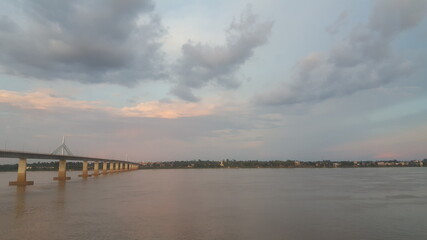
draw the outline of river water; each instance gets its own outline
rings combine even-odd
[[[35,180],[35,185],[24,188],[8,187],[8,181],[16,179],[16,173],[0,173],[0,239],[146,239],[216,239],[225,240],[278,239],[282,240],[303,239],[384,239],[391,240],[414,239],[427,240],[427,168],[367,168],[363,169],[201,169],[167,170],[143,170],[85,179],[77,178],[78,172],[70,172],[71,180],[64,184],[51,181],[56,172],[27,172],[28,180]]]

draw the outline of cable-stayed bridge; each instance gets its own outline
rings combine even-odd
[[[115,173],[139,169],[139,164],[125,160],[109,159],[80,156],[76,156],[71,153],[70,149],[66,146],[64,137],[62,144],[50,154],[46,153],[41,153],[18,151],[12,151],[0,150],[0,158],[15,158],[19,159],[17,180],[9,182],[9,185],[19,185],[17,186],[33,185],[34,181],[27,181],[26,177],[27,163],[27,159],[59,160],[58,176],[53,178],[54,180],[63,181],[69,180],[71,178],[66,176],[66,161],[83,161],[83,168],[81,177],[86,178],[92,176],[105,175],[111,173]],[[93,174],[89,174],[88,169],[88,162],[94,162]],[[98,164],[102,163],[102,169],[101,171]]]

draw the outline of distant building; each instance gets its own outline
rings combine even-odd
[[[411,162],[410,160],[410,165],[414,166],[423,167],[424,163],[423,165],[423,161],[419,160],[412,160]]]

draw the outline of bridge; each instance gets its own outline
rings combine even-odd
[[[66,176],[66,161],[79,161],[83,162],[83,166],[82,173],[79,177],[87,178],[93,175],[88,173],[88,161],[94,162],[93,176],[105,175],[115,173],[139,169],[140,164],[133,162],[123,160],[111,159],[97,158],[73,155],[65,144],[65,138],[62,143],[52,154],[17,151],[12,151],[0,150],[0,158],[15,158],[19,159],[18,165],[17,180],[9,182],[9,185],[15,185],[20,186],[33,185],[34,181],[27,181],[26,177],[27,163],[27,159],[34,159],[55,160],[59,160],[58,176],[53,178],[54,180],[61,181],[69,180],[71,178]],[[102,171],[100,174],[99,163],[102,163]],[[62,154],[58,154],[61,150]],[[69,155],[65,155],[66,152]]]

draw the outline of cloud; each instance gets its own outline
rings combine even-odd
[[[18,27],[8,16],[2,15],[4,16],[0,16],[0,33],[11,33],[15,32],[18,28]]]
[[[375,159],[388,159],[386,160],[393,159],[397,159],[402,156],[400,156],[400,155],[394,152],[381,152],[374,156]]]
[[[0,16],[0,68],[4,73],[46,80],[62,79],[87,83],[94,83],[105,82],[131,86],[142,80],[158,78],[162,76],[162,61],[159,38],[164,32],[159,17],[153,14],[154,4],[149,0],[104,1],[100,0],[90,1],[79,0],[75,1],[61,1],[43,0],[41,1],[24,1],[14,4],[22,15]]]
[[[120,110],[121,115],[129,117],[141,117],[160,118],[164,118],[171,119],[185,117],[194,117],[198,116],[211,115],[214,109],[214,105],[212,104],[189,103],[183,102],[177,102],[175,101],[167,102],[151,101],[149,102],[140,103],[132,107],[125,107]]]
[[[368,22],[354,28],[346,38],[337,44],[328,53],[313,53],[299,62],[293,75],[290,80],[270,90],[255,97],[256,103],[268,105],[282,105],[324,101],[331,98],[352,94],[360,91],[379,87],[408,75],[413,71],[412,66],[410,62],[395,55],[392,50],[391,43],[402,32],[417,25],[425,17],[427,10],[427,2],[414,0],[407,1],[391,0],[381,0],[376,2],[374,9]]]
[[[356,156],[359,154],[365,154],[367,159],[405,159],[409,160],[410,158],[417,159],[425,158],[425,143],[427,139],[427,127],[422,124],[422,125],[408,127],[385,134],[358,141],[353,141],[336,145],[337,146],[330,147],[329,151],[345,153],[348,155],[352,155]]]
[[[332,35],[338,34],[340,30],[347,24],[348,20],[348,13],[346,12],[342,12],[334,22],[334,23],[326,28],[325,31]]]
[[[26,93],[14,92],[15,91],[0,90],[0,103],[6,104],[23,109],[50,110],[58,109],[62,108],[75,109],[88,110],[92,110],[96,109],[99,102],[78,101],[72,100],[65,98],[58,97],[54,95],[53,91],[49,90],[43,90]]]
[[[114,116],[121,117],[157,118],[171,119],[187,117],[194,117],[214,114],[218,107],[214,104],[204,103],[191,103],[180,101],[158,101],[142,102],[132,106],[117,108],[105,106],[102,102],[90,101],[79,101],[67,98],[56,96],[52,90],[41,90],[24,93],[4,90],[0,90],[0,103],[6,104],[15,107],[26,110],[39,110],[55,112],[62,110],[66,111],[70,110],[85,111],[95,111],[109,114]]]
[[[266,43],[272,27],[272,22],[260,21],[258,16],[252,13],[249,6],[241,15],[239,19],[232,22],[226,32],[226,43],[223,45],[212,46],[204,43],[189,41],[182,46],[182,57],[178,60],[174,70],[178,77],[178,84],[170,91],[175,95],[186,101],[197,101],[200,99],[194,95],[192,89],[199,89],[211,83],[229,89],[236,88],[241,84],[235,75],[238,70],[253,54],[254,49]]]

